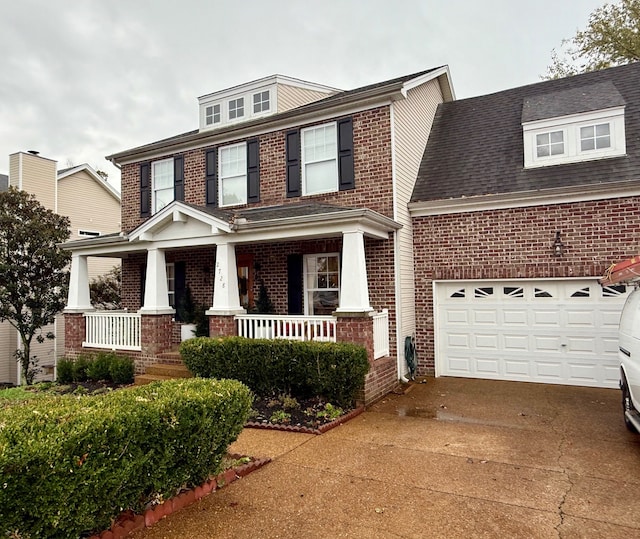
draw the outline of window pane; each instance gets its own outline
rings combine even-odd
[[[242,204],[246,203],[246,176],[241,176],[226,178],[222,180],[222,205]]]
[[[174,190],[172,186],[171,188],[159,190],[155,191],[155,200],[154,211],[157,212],[172,202],[174,198]]]
[[[305,172],[306,194],[310,194],[322,192],[333,191],[337,190],[337,184],[336,161],[329,161],[327,162],[320,162],[306,165]]]
[[[544,134],[540,134],[536,135],[536,143],[538,146],[547,145],[549,142],[549,135],[550,134],[546,133]]]
[[[610,133],[610,127],[608,123],[604,124],[600,124],[595,126],[596,134],[598,137],[606,135],[608,136]]]
[[[328,287],[331,288],[338,288],[339,286],[339,280],[338,273],[330,273],[328,276]]]
[[[549,146],[547,145],[543,146],[539,146],[537,149],[537,156],[540,157],[544,157],[549,155]]]
[[[153,181],[154,189],[162,189],[173,185],[173,159],[165,161],[157,162],[153,163]]]
[[[582,139],[583,139],[595,136],[594,135],[593,130],[594,132],[594,127],[592,126],[588,126],[590,127],[582,127],[580,130],[580,134]]]
[[[337,308],[339,304],[338,299],[338,291],[317,291],[312,293],[312,297],[313,315],[323,316],[324,315],[331,315]]]
[[[557,131],[555,132],[551,132],[550,135],[550,139],[551,143],[554,143],[563,142],[563,132],[561,131]]]
[[[589,138],[581,140],[581,149],[582,151],[586,151],[595,149],[595,139],[591,138]]]
[[[554,143],[556,144],[551,144],[551,155],[559,155],[563,154],[564,150],[564,146],[563,143]]]

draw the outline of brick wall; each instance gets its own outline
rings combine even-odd
[[[385,106],[353,114],[354,142],[354,161],[356,188],[351,191],[286,199],[285,187],[286,175],[285,130],[260,135],[260,202],[249,207],[268,206],[313,200],[353,207],[366,207],[389,217],[393,217],[390,116],[389,107]],[[122,187],[122,231],[129,231],[140,224],[139,163],[122,165],[121,183]],[[200,206],[205,203],[205,152],[213,146],[185,152],[185,201]],[[224,145],[240,142],[247,139],[237,139]],[[161,159],[172,157],[177,154],[168,154]],[[315,124],[307,124],[300,127],[306,127]]]
[[[417,350],[419,374],[434,374],[434,331],[432,281],[448,279],[510,279],[601,276],[611,263],[637,254],[640,250],[638,198],[617,199],[504,210],[498,210],[414,218],[414,246],[416,273],[416,290]],[[552,245],[557,231],[561,231],[561,239],[565,246],[565,256],[557,257],[552,256]]]

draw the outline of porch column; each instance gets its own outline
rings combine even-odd
[[[213,298],[213,306],[207,311],[206,315],[232,315],[245,313],[247,311],[240,306],[235,250],[235,245],[228,243],[219,243],[216,248],[216,257],[214,283]]]
[[[339,307],[335,309],[337,313],[360,313],[373,311],[369,301],[368,284],[364,244],[364,232],[358,231],[343,232],[342,260]]]
[[[146,273],[144,303],[140,311],[143,314],[171,314],[176,311],[169,305],[168,294],[166,270],[165,254],[164,250],[156,248],[149,248],[147,256],[147,268]]]
[[[69,313],[90,311],[95,309],[91,306],[90,295],[88,269],[88,257],[85,255],[72,254],[70,277],[67,305],[64,310]]]

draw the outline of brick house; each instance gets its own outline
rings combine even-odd
[[[413,220],[416,280],[417,345],[420,371],[429,374],[609,387],[617,387],[619,378],[617,331],[620,312],[628,290],[624,285],[603,288],[597,281],[610,264],[640,253],[640,62],[629,65],[526,86],[479,97],[440,104],[438,108],[409,207]]]
[[[437,105],[455,99],[447,67],[442,67],[349,91],[345,91],[277,75],[199,97],[199,129],[107,157],[122,170],[121,233],[67,243],[72,255],[71,281],[66,316],[66,350],[71,356],[85,347],[124,349],[134,356],[138,373],[180,341],[180,304],[189,295],[206,308],[211,334],[358,342],[368,349],[371,366],[366,382],[365,399],[369,403],[389,391],[406,371],[403,352],[405,338],[416,334],[412,222],[408,206]],[[89,301],[87,265],[90,258],[107,256],[122,259],[124,313],[93,312]],[[261,291],[267,291],[274,313],[254,312]]]

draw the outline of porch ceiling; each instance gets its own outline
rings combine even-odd
[[[367,208],[352,208],[316,203],[297,203],[257,208],[225,209],[200,207],[178,201],[174,201],[131,232],[68,242],[61,247],[82,255],[126,257],[128,253],[143,251],[152,246],[163,249],[212,245],[228,243],[233,244],[284,241],[292,239],[309,239],[325,237],[338,237],[347,232],[361,231],[367,238],[388,239],[390,233],[402,227],[399,223]]]

